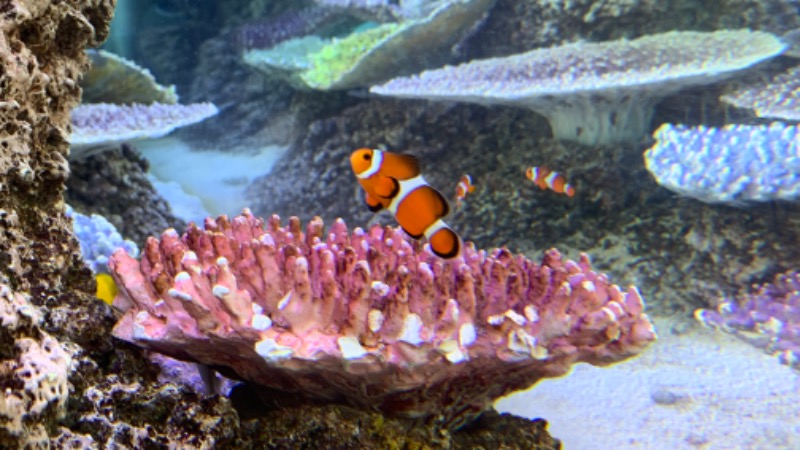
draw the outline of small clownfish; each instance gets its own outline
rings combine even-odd
[[[352,169],[365,192],[365,201],[371,211],[376,212],[385,208],[391,212],[406,233],[416,239],[426,237],[434,254],[443,258],[452,258],[460,254],[461,242],[458,236],[441,218],[448,214],[449,206],[442,194],[428,184],[421,175],[418,160],[413,156],[363,148],[352,152],[350,160]]]
[[[475,187],[472,182],[471,176],[467,174],[464,174],[456,186],[456,209],[459,209],[463,204],[464,199],[466,198],[467,194],[471,193],[475,191]]]
[[[113,278],[109,274],[103,273],[96,274],[96,297],[108,304],[111,305],[118,292],[118,288]]]
[[[575,196],[575,190],[566,180],[562,175],[545,167],[539,166],[533,166],[526,169],[526,177],[537,185],[541,189],[543,190],[548,188],[558,193],[566,194],[569,198]]]

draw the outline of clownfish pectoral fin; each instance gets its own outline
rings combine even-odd
[[[392,199],[399,193],[400,185],[396,179],[389,177],[382,177],[375,181],[374,187],[374,191],[376,195],[385,199]]]
[[[383,209],[383,206],[379,200],[372,197],[369,193],[365,193],[364,199],[366,204],[371,212],[377,212]]]

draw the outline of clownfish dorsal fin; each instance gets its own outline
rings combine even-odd
[[[406,154],[397,154],[398,157],[407,168],[412,171],[418,173],[421,171],[420,166],[418,158],[412,155]]]
[[[418,159],[414,156],[407,154],[401,154],[386,152],[383,155],[382,173],[386,176],[394,178],[398,180],[406,180],[415,177],[420,174],[420,165]]]

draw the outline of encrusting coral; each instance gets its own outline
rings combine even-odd
[[[173,229],[147,241],[140,263],[123,252],[115,252],[108,265],[121,291],[113,303],[126,312],[113,330],[116,337],[168,355],[226,369],[231,375],[314,402],[342,402],[396,416],[428,419],[452,428],[465,424],[488,408],[497,397],[529,386],[544,378],[564,375],[576,361],[604,366],[636,354],[656,338],[643,308],[643,301],[635,288],[624,291],[593,270],[584,254],[578,262],[563,260],[557,250],[548,250],[541,265],[501,249],[486,253],[467,245],[462,256],[452,261],[441,260],[420,244],[406,240],[400,229],[379,226],[351,233],[340,219],[326,232],[320,219],[311,220],[304,234],[298,219],[292,218],[286,228],[275,215],[265,223],[246,210],[237,218],[206,219],[205,231],[192,224],[182,237]]]
[[[14,292],[6,284],[0,284],[0,387],[0,441],[0,448],[14,448],[13,443],[23,442],[32,447],[46,447],[48,440],[47,428],[52,426],[65,415],[69,391],[67,379],[71,371],[72,357],[57,340],[41,329],[42,316],[31,302],[29,296]]]

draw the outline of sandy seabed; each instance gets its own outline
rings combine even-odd
[[[497,410],[530,418],[541,417],[548,421],[550,434],[562,441],[566,450],[631,449],[720,449],[800,449],[800,372],[780,364],[777,359],[733,336],[696,326],[679,335],[672,332],[674,319],[654,318],[660,339],[635,359],[604,368],[580,364],[568,376],[541,382],[529,390],[514,394],[497,402]]]

